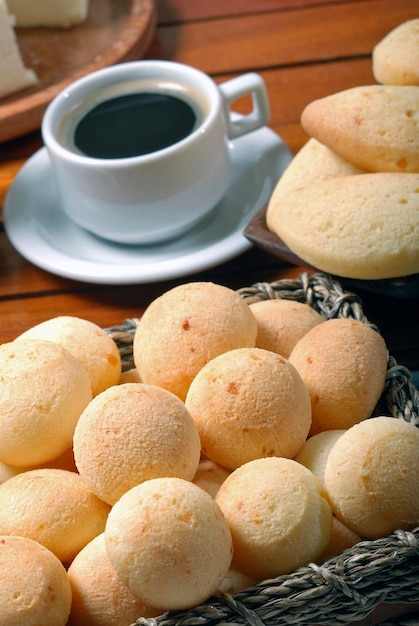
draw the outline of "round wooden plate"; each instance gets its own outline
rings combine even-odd
[[[17,38],[22,57],[26,66],[33,69],[40,81],[34,86],[0,100],[0,143],[10,140],[36,130],[40,127],[43,114],[50,101],[71,82],[93,71],[116,63],[140,58],[150,45],[154,34],[156,22],[155,0],[90,0],[88,17],[84,23],[68,29],[47,28],[17,29]]]

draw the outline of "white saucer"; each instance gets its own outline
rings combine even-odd
[[[231,142],[230,148],[233,165],[232,183],[225,197],[214,209],[213,213],[187,234],[173,242],[150,246],[135,246],[114,244],[98,238],[72,223],[61,209],[46,149],[42,148],[29,159],[18,173],[7,195],[4,208],[4,224],[9,240],[21,255],[37,266],[59,276],[97,284],[138,284],[181,277],[216,266],[237,256],[253,246],[244,236],[242,231],[250,220],[268,200],[280,176],[292,158],[290,151],[280,138],[271,129],[263,128]]]

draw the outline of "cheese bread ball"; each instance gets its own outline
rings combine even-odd
[[[323,317],[309,305],[294,301],[282,299],[272,299],[257,302],[250,304],[250,308],[257,321],[257,328],[256,347],[276,352],[287,358],[298,340],[314,326],[324,321]]]
[[[97,496],[112,505],[130,488],[148,479],[165,476],[176,476],[190,481],[194,477],[200,460],[200,443],[198,431],[191,416],[180,399],[170,392],[158,387],[141,383],[128,383],[112,387],[95,397],[81,415],[75,430],[73,446],[76,465],[84,481]]]
[[[404,22],[400,24],[392,30],[381,40],[377,43],[372,52],[372,66],[374,77],[378,83],[393,85],[419,85],[419,18],[415,18]]]
[[[324,471],[329,454],[334,444],[345,431],[344,429],[324,431],[313,436],[307,439],[302,446],[295,457],[295,460],[306,467],[318,478],[323,488],[325,487],[324,482]]]
[[[222,467],[210,459],[203,458],[199,463],[198,468],[192,482],[202,488],[213,497],[215,497],[216,493],[221,485],[230,473],[230,471]]]
[[[147,605],[164,610],[187,609],[199,604],[215,593],[230,569],[232,554],[232,541],[228,526],[214,499],[197,485],[179,478],[168,477],[149,480],[125,493],[111,510],[105,529],[105,542],[109,557],[118,574],[128,585],[133,593]]]
[[[120,384],[131,383],[137,383],[141,382],[141,380],[137,369],[135,367],[121,373],[121,374],[119,382]]]
[[[248,588],[255,584],[258,580],[253,577],[248,576],[231,568],[230,569],[219,587],[218,591],[222,593],[234,594],[240,591]]]
[[[127,626],[133,623],[140,617],[155,617],[159,611],[146,606],[132,594],[128,587],[117,574],[110,561],[106,551],[104,535],[102,532],[90,542],[80,551],[71,564],[68,570],[68,577],[71,585],[72,597],[71,616],[70,620],[71,626]]]
[[[311,423],[310,399],[306,388],[296,369],[283,357],[273,352],[256,348],[243,348],[227,352],[213,359],[197,374],[190,387],[185,403],[198,428],[203,453],[218,464],[229,469],[233,469],[255,458],[270,456],[294,457],[307,437]]]
[[[387,351],[384,339],[368,325],[356,320],[339,318],[328,320],[316,326],[306,333],[297,343],[290,355],[289,360],[299,372],[310,394],[312,411],[312,426],[310,430],[311,435],[327,430],[346,429],[358,422],[369,417],[376,406],[384,388],[387,364]]]
[[[327,461],[324,474],[325,484],[334,514],[352,531],[368,539],[374,539],[386,536],[397,529],[409,530],[419,524],[419,430],[414,425],[395,418],[380,416],[363,421],[354,426],[341,436],[332,448]]]
[[[77,359],[61,346],[53,342],[29,339],[21,340],[0,345],[0,461],[16,467],[35,465],[47,462],[59,456],[71,446],[76,423],[81,413],[92,398],[90,382],[87,372]]]
[[[288,573],[314,560],[322,553],[329,541],[332,529],[332,512],[324,496],[320,483],[308,469],[291,459],[272,457],[252,461],[233,471],[220,488],[215,499],[222,511],[230,528],[233,540],[233,568],[249,576],[264,579]]]
[[[352,547],[363,539],[356,533],[348,528],[333,514],[332,523],[332,533],[328,544],[323,552],[317,560],[317,562],[322,562],[327,559],[342,553],[343,551]]]
[[[0,569],[1,573],[0,596],[0,626],[66,626],[70,611],[71,603],[71,589],[65,568],[53,553],[38,543],[26,537],[0,535]]]
[[[32,327],[20,335],[17,340],[24,338],[41,339],[52,341],[61,345],[77,358],[87,370],[92,386],[92,396],[96,395],[107,388],[118,383],[121,373],[121,358],[116,344],[106,331],[88,320],[72,316],[59,316],[47,320]]]
[[[153,301],[146,310],[137,327],[133,344],[134,361],[143,382],[160,386],[174,393],[184,400],[191,381],[202,367],[210,360],[219,354],[238,347],[251,347],[255,345],[256,333],[256,321],[250,310],[249,306],[238,293],[226,287],[209,282],[192,282],[175,287]]]
[[[0,534],[25,536],[39,542],[54,553],[64,563],[69,563],[84,545],[104,530],[110,507],[95,496],[85,485],[81,477],[76,473],[64,470],[47,468],[27,471],[12,477],[0,486]]]

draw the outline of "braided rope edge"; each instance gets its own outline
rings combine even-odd
[[[345,624],[365,618],[380,603],[419,603],[419,527],[410,532],[397,530],[388,537],[371,541],[364,541],[319,565],[312,563],[296,570],[292,574],[259,583],[234,595],[220,594],[187,611],[170,612],[156,618],[140,618],[131,626],[223,626],[227,624],[258,626],[278,626],[326,624]],[[380,332],[364,315],[361,297],[344,290],[338,281],[323,273],[310,274],[306,272],[294,279],[281,280],[271,283],[261,282],[237,291],[249,304],[261,300],[283,298],[309,304],[326,319],[339,318],[353,318],[369,325]],[[419,392],[415,387],[408,369],[398,364],[389,354],[385,387],[374,414],[386,414],[419,426]],[[124,321],[121,325],[106,329],[118,345],[124,371],[133,367],[132,342],[140,318],[131,318]]]

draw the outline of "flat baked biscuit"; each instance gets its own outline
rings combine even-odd
[[[419,18],[404,22],[387,34],[375,47],[372,52],[372,68],[375,79],[380,83],[390,85],[419,85]]]
[[[351,88],[311,102],[302,112],[301,123],[307,133],[346,159],[360,167],[373,172],[419,172],[419,86],[370,85]]]
[[[419,174],[369,173],[316,182],[291,192],[272,207],[272,225],[276,233],[294,253],[306,262],[322,271],[340,276],[361,279],[381,279],[405,276],[419,272]]]
[[[353,175],[366,172],[366,170],[357,166],[343,158],[313,138],[310,138],[294,157],[284,172],[276,185],[272,195],[275,201],[282,197],[292,190],[318,180],[324,180],[338,176]],[[268,206],[266,218],[268,228],[270,228],[270,203]]]

